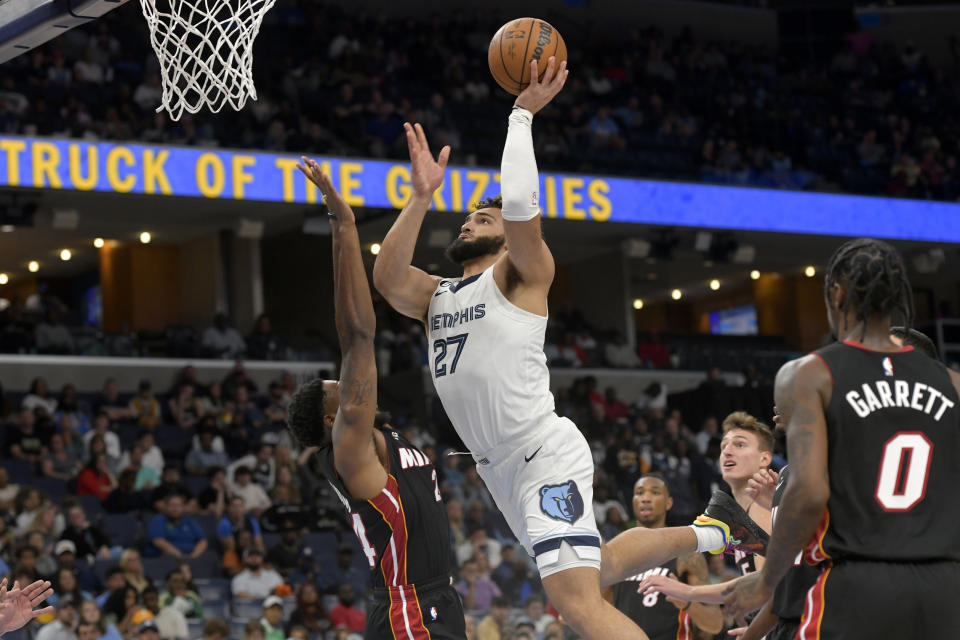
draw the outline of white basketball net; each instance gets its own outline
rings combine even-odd
[[[258,99],[252,75],[253,57],[253,44],[264,16],[277,0],[139,0],[151,34],[151,44],[160,61],[162,85],[162,103],[157,112],[165,108],[173,120],[178,120],[184,111],[196,113],[205,106],[217,113],[227,104],[237,110],[241,109],[249,98]]]

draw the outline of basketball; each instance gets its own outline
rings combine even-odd
[[[547,22],[534,18],[519,18],[504,24],[492,38],[488,52],[488,65],[495,80],[505,91],[517,96],[528,86],[530,79],[530,62],[534,59],[538,60],[539,81],[543,79],[550,56],[555,56],[557,69],[562,61],[567,61],[567,48],[559,32]]]

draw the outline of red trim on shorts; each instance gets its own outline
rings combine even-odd
[[[820,640],[822,623],[825,609],[825,582],[833,566],[828,566],[821,573],[813,587],[808,592],[802,617],[796,640]]]
[[[826,507],[813,537],[804,550],[804,554],[809,565],[816,565],[832,558],[825,550],[823,546],[824,539],[829,527],[830,519],[829,511]]]
[[[683,610],[678,612],[678,629],[676,639],[679,640],[693,640],[691,625],[691,619],[687,611]]]

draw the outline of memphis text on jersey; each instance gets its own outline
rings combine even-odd
[[[932,416],[936,421],[940,421],[947,409],[953,408],[956,404],[943,393],[932,386],[919,382],[910,382],[902,380],[889,381],[880,379],[872,383],[864,383],[860,390],[851,390],[844,396],[859,417],[864,418],[877,410],[896,407],[913,409]]]
[[[453,328],[471,321],[481,319],[485,317],[485,303],[481,303],[453,313],[442,313],[433,315],[430,322],[431,330],[436,331],[442,329]]]

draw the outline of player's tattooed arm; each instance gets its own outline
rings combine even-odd
[[[373,432],[377,395],[377,377],[374,344],[376,321],[354,214],[315,161],[304,158],[299,168],[320,190],[329,209],[332,227],[335,322],[343,356],[338,388],[339,407],[334,424],[332,438],[337,469],[346,487],[355,499],[368,499],[377,495],[386,484],[386,472],[378,457]]]
[[[821,359],[811,355],[780,368],[775,385],[775,400],[786,426],[788,458],[791,472],[770,540],[764,566],[758,573],[746,577],[727,592],[726,607],[738,618],[761,607],[770,597],[775,587],[791,567],[797,555],[812,538],[826,507],[830,494],[827,449],[827,427],[824,407],[829,404],[832,385],[830,373]]]
[[[701,630],[713,635],[720,633],[724,625],[724,617],[719,605],[690,602],[686,610],[694,624]],[[683,580],[688,584],[694,587],[710,584],[707,564],[702,554],[696,553],[683,558],[678,559],[677,570]]]

